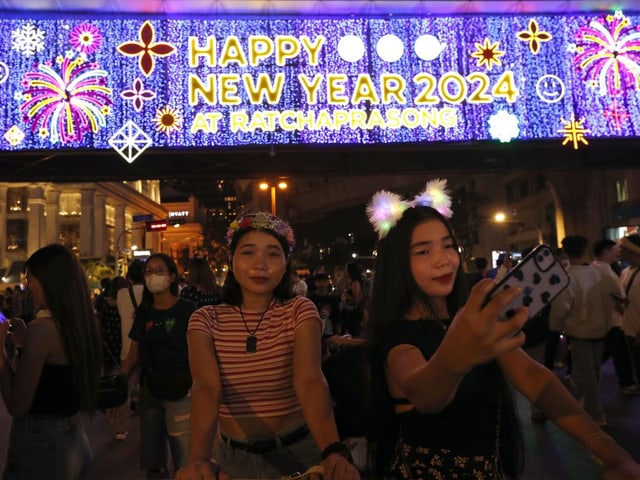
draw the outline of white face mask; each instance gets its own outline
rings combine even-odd
[[[160,293],[166,290],[170,287],[171,283],[169,275],[162,275],[152,274],[145,277],[145,283],[148,289],[153,293]]]

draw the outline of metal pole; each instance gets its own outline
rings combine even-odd
[[[276,214],[276,186],[272,185],[270,188],[271,194],[271,213],[274,217]]]

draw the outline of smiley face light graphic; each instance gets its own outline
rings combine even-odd
[[[550,73],[539,78],[536,84],[536,92],[539,98],[544,102],[551,104],[559,102],[565,96],[565,85],[559,77]]]
[[[9,66],[4,62],[0,61],[0,84],[2,84],[6,82],[9,76]]]

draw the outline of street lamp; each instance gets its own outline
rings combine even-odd
[[[510,218],[503,212],[498,212],[493,216],[495,223],[512,223],[524,225],[529,225],[533,227],[537,230],[538,238],[538,244],[544,244],[544,238],[542,230],[540,226],[535,223]]]
[[[265,190],[270,190],[271,200],[271,214],[275,216],[277,211],[276,204],[276,189],[285,190],[288,188],[288,184],[284,181],[280,180],[275,185],[267,182],[261,182],[259,185],[260,190],[267,191]]]

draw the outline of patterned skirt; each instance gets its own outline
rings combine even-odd
[[[466,456],[458,455],[447,449],[434,449],[421,446],[407,445],[401,438],[397,444],[389,474],[389,478],[393,479],[414,480],[426,479],[441,480],[459,479],[494,480],[503,478],[496,467],[496,460],[494,455],[482,456]]]

